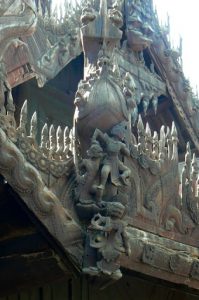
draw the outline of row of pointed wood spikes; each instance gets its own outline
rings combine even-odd
[[[146,127],[145,128],[140,114],[139,116],[137,125],[138,135],[138,143],[137,143],[139,154],[143,153],[147,154],[150,158],[156,160],[160,159],[162,160],[167,159],[171,160],[178,159],[178,146],[177,148],[178,140],[178,136],[176,127],[174,122],[172,122],[172,125],[171,130],[167,125],[166,129],[164,125],[160,128],[160,133],[159,137],[157,131],[154,131],[153,136],[150,128],[149,123],[146,123]],[[136,140],[134,137],[134,144]]]
[[[56,154],[56,157],[62,157],[62,154],[68,155],[71,149],[71,132],[67,126],[62,130],[61,126],[58,126],[56,130],[53,124],[48,127],[47,123],[45,123],[41,131],[41,135],[40,148],[47,157],[50,152],[52,157],[53,157],[53,153]],[[20,123],[19,128],[23,135],[27,137],[27,132],[26,128],[27,122],[27,100],[26,100],[23,105],[21,110],[20,119]],[[33,142],[33,145],[37,145],[37,132],[38,134],[37,125],[37,114],[35,111],[30,121],[30,132],[29,136]]]
[[[139,116],[137,126],[137,131],[138,135],[137,139],[133,135],[133,144],[137,147],[139,154],[145,153],[151,158],[155,160],[162,159],[178,159],[178,151],[177,147],[178,141],[178,136],[176,127],[174,121],[172,124],[171,130],[168,126],[167,128],[163,125],[160,130],[160,136],[155,130],[152,136],[151,128],[147,122],[145,127],[140,114]],[[42,129],[41,134],[40,149],[44,150],[43,151],[45,155],[48,151],[58,153],[65,153],[71,151],[72,133],[66,125],[63,131],[60,125],[56,130],[53,124],[48,128],[48,124],[45,124]],[[26,127],[28,122],[28,118],[27,99],[23,105],[21,110],[20,117],[20,123],[19,128],[21,133],[25,136],[27,136],[27,132]],[[35,111],[30,122],[30,131],[29,135],[36,146],[37,142],[37,135],[38,131],[37,122],[37,114]],[[15,108],[11,92],[9,92],[7,99],[7,103],[4,113],[6,113],[14,118],[14,114]],[[186,174],[190,173],[190,160],[191,152],[189,142],[187,145],[187,152],[185,158]],[[195,167],[194,171],[196,174],[196,168],[198,174],[198,166],[196,166],[196,158],[194,154],[193,159],[193,164]],[[191,177],[195,178],[197,176],[192,174]],[[188,174],[185,178],[189,179]]]
[[[178,148],[177,150],[178,136],[177,131],[174,121],[172,124],[171,130],[168,126],[165,133],[165,126],[162,126],[160,130],[160,136],[158,137],[157,131],[154,131],[153,137],[150,127],[147,122],[145,128],[140,114],[139,116],[137,126],[137,131],[138,135],[137,140],[134,136],[132,142],[137,148],[139,154],[145,153],[149,157],[154,160],[163,159],[161,160],[168,159],[173,160],[178,158]],[[40,148],[46,156],[49,150],[50,153],[55,153],[59,154],[63,153],[68,154],[72,149],[72,144],[73,140],[72,131],[66,126],[63,131],[60,125],[56,130],[53,124],[49,127],[46,123],[41,130]],[[27,99],[23,105],[21,110],[20,117],[20,123],[19,127],[21,134],[25,137],[27,136],[27,132],[26,128],[28,121],[28,116]],[[37,117],[37,113],[35,111],[30,121],[30,129],[29,136],[33,142],[33,145],[37,145],[38,123]],[[14,113],[15,109],[11,91],[7,98],[7,104],[6,109],[8,115],[13,115],[14,120]]]
[[[185,163],[182,170],[182,175],[181,180],[182,186],[186,187],[189,183],[191,186],[193,194],[195,197],[199,197],[199,168],[198,161],[196,157],[195,153],[192,155],[189,141],[186,146]]]

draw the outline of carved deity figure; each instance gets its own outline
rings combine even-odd
[[[105,158],[103,159],[101,173],[100,183],[98,189],[104,190],[109,176],[110,176],[111,183],[117,187],[123,184],[128,186],[128,181],[131,172],[129,168],[125,166],[123,162],[120,160],[119,155],[122,154],[129,157],[130,153],[126,145],[122,141],[124,138],[124,129],[119,125],[115,125],[112,129],[110,133],[111,137],[107,134],[102,132],[98,129],[95,130],[92,140],[93,143],[97,140],[104,144],[105,154]]]
[[[127,146],[123,143],[125,136],[125,131],[123,125],[119,124],[111,128],[110,135],[104,133],[97,128],[93,134],[91,146],[87,152],[88,158],[82,161],[81,168],[85,169],[84,175],[79,178],[80,189],[79,202],[77,208],[81,216],[90,220],[90,225],[88,226],[87,237],[85,245],[86,256],[83,269],[84,273],[96,276],[103,274],[110,277],[114,280],[119,279],[122,275],[120,270],[119,259],[122,254],[130,255],[130,247],[126,230],[126,224],[123,220],[126,210],[125,205],[121,203],[120,199],[113,199],[113,194],[110,189],[106,189],[106,185],[111,183],[117,189],[121,186],[128,185],[130,174],[130,169],[120,160],[120,155],[129,156],[130,154]],[[96,262],[92,261],[92,257],[96,257]]]
[[[81,176],[78,177],[78,180],[81,186],[80,189],[80,195],[79,199],[81,203],[88,204],[93,202],[93,198],[96,198],[96,202],[98,202],[99,196],[99,191],[97,190],[96,179],[100,167],[100,163],[103,156],[103,150],[101,146],[100,146],[98,142],[94,142],[91,146],[87,152],[88,157],[87,159],[83,159],[80,168],[85,170],[85,173]]]

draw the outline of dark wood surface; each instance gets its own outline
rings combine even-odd
[[[63,267],[60,259],[56,253],[27,216],[23,210],[10,193],[10,188],[8,184],[4,183],[3,178],[1,178],[0,193],[0,295],[7,295],[10,293],[19,291],[22,289],[35,286],[39,286],[48,282],[48,283],[64,277],[67,273],[67,269]]]
[[[142,276],[142,275],[134,272],[131,274],[125,275],[123,279],[103,290],[98,290],[93,282],[89,282],[87,278],[76,278],[78,279],[67,278],[35,288],[26,289],[18,293],[12,294],[9,296],[0,298],[0,300],[108,300],[112,299],[119,300],[123,299],[128,300],[193,300],[199,300],[199,295],[195,294],[192,290],[188,290],[181,286],[177,288],[174,284],[170,285],[160,280],[156,280]]]

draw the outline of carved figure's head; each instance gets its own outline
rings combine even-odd
[[[101,158],[103,155],[103,150],[99,143],[98,142],[94,142],[91,146],[87,152],[88,157],[93,158]]]
[[[125,138],[125,130],[124,126],[120,125],[122,124],[118,124],[114,126],[113,126],[110,132],[111,136],[116,137],[118,140],[123,141]]]

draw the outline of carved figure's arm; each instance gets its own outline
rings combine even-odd
[[[95,129],[95,131],[92,138],[92,142],[94,142],[99,139],[103,141],[104,142],[106,142],[107,138],[105,134],[100,130],[99,129]]]
[[[129,157],[130,156],[130,152],[128,148],[127,148],[125,144],[122,143],[121,149],[121,153],[124,154],[124,155]]]

